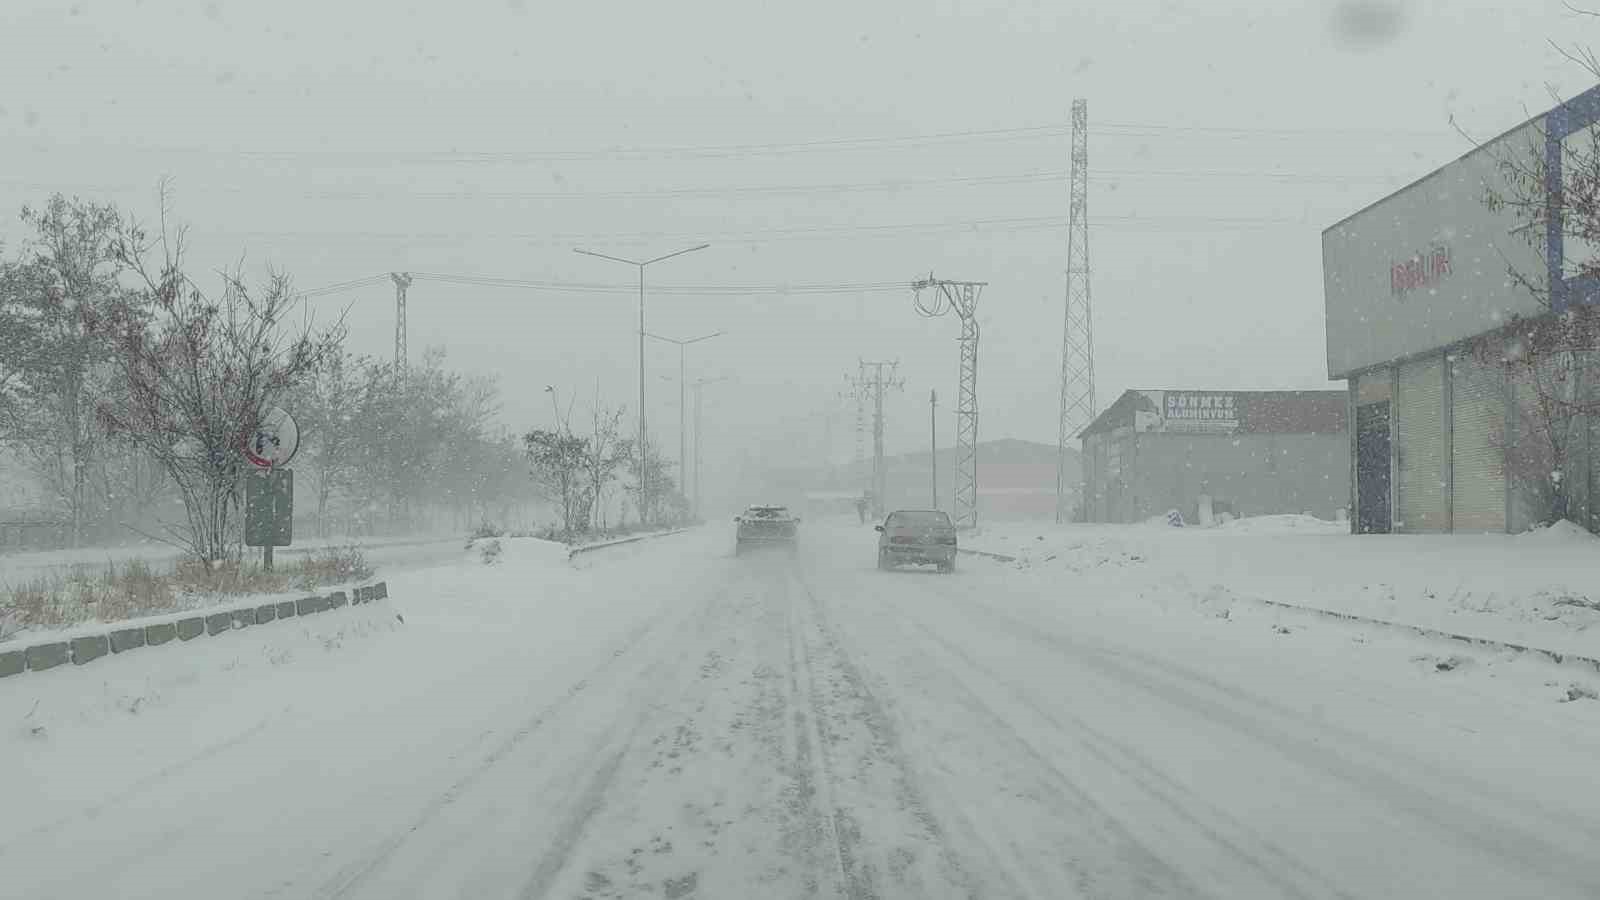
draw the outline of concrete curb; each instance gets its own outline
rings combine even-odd
[[[1374,618],[1261,598],[1240,597],[1247,600],[1278,608],[1331,618],[1407,631],[1426,637],[1447,639],[1475,646],[1543,656],[1558,664],[1573,664],[1584,665],[1600,673],[1600,659],[1562,652],[1500,640],[1460,634],[1444,630],[1412,625]]]
[[[0,645],[0,679],[26,672],[39,672],[67,664],[84,665],[102,657],[170,643],[175,646],[203,636],[217,636],[230,631],[349,605],[358,605],[389,598],[386,581],[357,588],[349,593],[338,591],[326,596],[263,605],[257,600],[207,610],[167,621],[138,625],[127,622],[106,624],[106,631],[63,639],[48,640],[32,644]]]
[[[624,538],[571,548],[568,555],[569,560],[581,554],[592,552],[598,550],[684,533],[692,528],[679,528],[664,531],[635,535]]]

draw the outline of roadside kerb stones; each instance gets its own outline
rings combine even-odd
[[[218,636],[237,629],[267,624],[279,620],[318,613],[348,605],[360,605],[389,598],[386,581],[344,591],[263,605],[252,603],[183,617],[170,621],[140,626],[114,625],[104,632],[22,646],[0,645],[0,679],[26,672],[40,672],[67,664],[84,665],[111,654],[119,655],[137,649],[191,641],[204,636]]]

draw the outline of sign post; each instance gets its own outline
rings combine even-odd
[[[275,406],[265,413],[253,435],[247,436],[243,450],[246,459],[260,471],[246,476],[245,542],[247,546],[263,548],[263,569],[272,571],[274,546],[291,546],[293,515],[293,472],[285,467],[298,450],[299,435],[297,426],[291,415]]]
[[[246,475],[245,541],[247,546],[263,548],[263,568],[270,571],[273,563],[273,547],[292,545],[293,499],[293,471],[289,469],[269,469]]]

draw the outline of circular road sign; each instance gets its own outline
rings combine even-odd
[[[274,406],[264,414],[259,425],[248,438],[244,450],[247,460],[257,467],[266,468],[286,465],[298,450],[299,434],[296,422],[286,411]]]

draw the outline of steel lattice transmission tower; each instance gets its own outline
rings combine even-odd
[[[858,459],[861,454],[861,441],[860,420],[866,400],[869,396],[873,404],[873,457],[870,486],[874,514],[880,517],[886,513],[885,500],[887,485],[887,475],[884,434],[885,430],[884,397],[886,391],[903,388],[905,382],[896,376],[898,361],[870,361],[860,360],[858,374],[853,384],[853,392],[858,404]],[[885,367],[889,373],[885,377]]]
[[[406,312],[407,290],[413,280],[409,273],[390,273],[396,288],[396,316],[394,352],[396,365],[403,367],[407,361],[407,329]]]
[[[1087,124],[1086,99],[1074,99],[1071,110],[1070,194],[1065,309],[1064,318],[1058,450],[1056,522],[1066,522],[1071,515],[1070,502],[1074,486],[1068,483],[1069,446],[1074,437],[1095,419],[1096,412],[1092,326],[1091,283],[1087,215]]]
[[[935,279],[931,274],[928,278],[914,283],[913,288],[917,293],[916,308],[926,317],[940,316],[954,309],[961,321],[960,358],[957,404],[957,445],[954,500],[956,524],[963,528],[975,528],[978,520],[977,497],[977,471],[978,413],[977,392],[979,325],[976,316],[976,305],[987,283],[954,281]],[[931,304],[923,301],[921,291],[932,288],[935,298]]]
[[[870,490],[871,486],[865,463],[865,437],[866,427],[865,408],[866,396],[863,386],[866,382],[865,363],[859,361],[857,375],[853,378],[847,374],[844,381],[851,386],[849,392],[840,396],[849,396],[855,400],[854,455],[854,470],[862,475],[864,492]]]

